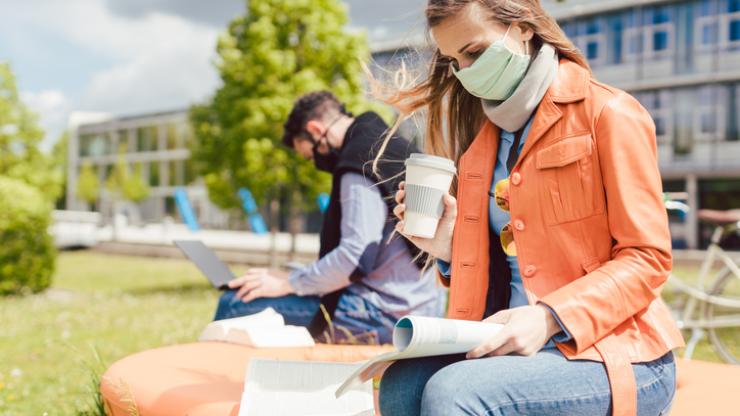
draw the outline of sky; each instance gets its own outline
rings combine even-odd
[[[74,111],[105,112],[117,115],[127,115],[187,108],[191,103],[205,100],[218,88],[220,81],[214,66],[216,39],[233,17],[244,13],[247,0],[0,0],[0,61],[9,61],[16,77],[23,102],[40,115],[40,121],[47,133],[42,147],[49,149],[67,126],[69,114]],[[351,30],[366,30],[371,44],[412,38],[423,32],[423,8],[426,0],[348,0]]]

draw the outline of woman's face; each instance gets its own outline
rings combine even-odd
[[[490,13],[477,2],[471,2],[468,6],[455,15],[447,18],[431,29],[432,35],[442,55],[448,59],[459,69],[468,67],[493,43],[503,38],[509,26],[490,19]],[[533,35],[531,30],[521,31],[518,26],[512,25],[504,44],[512,51],[521,54],[528,53],[525,43],[530,41]]]

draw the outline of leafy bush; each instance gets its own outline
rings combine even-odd
[[[0,176],[0,294],[11,294],[23,292],[38,292],[48,287],[51,281],[56,253],[52,238],[48,231],[51,220],[50,204],[40,191],[18,180]]]

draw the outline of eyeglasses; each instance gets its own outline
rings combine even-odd
[[[489,195],[494,198],[496,204],[503,212],[510,212],[509,199],[509,192],[510,186],[508,177],[499,181],[495,186],[493,192],[489,191]],[[516,257],[517,255],[513,229],[511,222],[508,222],[499,233],[501,246],[505,254],[509,256]]]
[[[327,127],[324,133],[320,136],[318,140],[314,141],[312,149],[313,154],[316,154],[319,146],[320,146],[322,139],[327,138],[328,141],[327,135],[329,131],[333,126],[337,122],[341,119],[343,115],[339,115],[341,116],[336,117]],[[309,136],[310,138],[310,134],[309,132]]]

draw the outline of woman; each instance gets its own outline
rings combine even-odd
[[[666,415],[675,392],[675,366],[671,350],[684,344],[681,336],[659,295],[672,267],[669,230],[657,164],[654,124],[645,110],[631,95],[593,80],[587,62],[536,0],[429,0],[425,15],[437,48],[428,79],[410,89],[398,92],[388,100],[407,115],[424,108],[428,115],[426,151],[455,159],[459,176],[444,201],[445,211],[434,239],[410,238],[418,247],[436,257],[443,283],[450,286],[449,318],[482,320],[504,324],[500,333],[464,355],[398,361],[388,369],[381,380],[380,406],[383,416],[419,414],[530,415]],[[399,233],[403,226],[403,184],[396,195]]]

